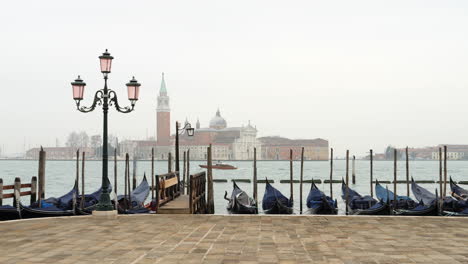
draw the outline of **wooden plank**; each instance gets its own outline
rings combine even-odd
[[[3,190],[7,190],[14,189],[14,185],[4,185],[3,188]]]
[[[327,179],[323,181],[325,182],[323,183],[340,183],[343,181],[341,180],[331,180]]]
[[[21,188],[30,188],[31,187],[31,183],[27,183],[29,184],[21,184]]]
[[[232,179],[232,181],[239,182],[247,183],[251,183],[251,180],[249,179]]]
[[[20,196],[24,196],[31,195],[31,191],[26,191],[24,192],[20,192]]]
[[[176,177],[174,177],[163,181],[162,185],[164,189],[166,189],[179,183],[178,182],[178,181]]]
[[[228,180],[226,179],[213,179],[213,182],[228,182]]]
[[[160,207],[158,210],[158,213],[163,214],[188,214],[190,213],[190,209],[189,196],[187,195],[180,195],[180,196],[173,200],[168,202]]]
[[[266,180],[257,180],[257,183],[266,183]],[[275,183],[275,180],[269,179],[268,182],[271,183]]]
[[[9,193],[7,194],[3,194],[3,199],[12,198],[14,197],[14,194],[13,193]]]

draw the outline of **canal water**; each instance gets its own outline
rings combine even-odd
[[[214,182],[215,200],[215,214],[227,214],[226,203],[223,197],[226,190],[230,196],[232,189],[232,179],[252,179],[253,173],[253,162],[247,161],[233,161],[228,163],[239,168],[235,170],[213,170],[214,179],[228,179],[227,183]],[[72,188],[75,177],[76,161],[50,161],[46,162],[46,197],[62,195]],[[20,177],[23,182],[30,182],[32,176],[38,175],[38,162],[29,160],[0,160],[0,175],[5,185],[14,183],[14,177]],[[257,161],[257,168],[258,180],[267,178],[275,181],[273,186],[280,190],[286,197],[290,196],[290,185],[286,183],[280,183],[280,180],[289,180],[289,161]],[[410,176],[417,180],[430,180],[437,181],[439,176],[438,161],[410,161]],[[98,189],[101,183],[101,161],[86,161],[85,168],[85,189],[86,193],[92,192]],[[330,163],[326,161],[304,161],[304,180],[317,179],[329,179],[330,171]],[[369,161],[363,160],[356,160],[356,184],[349,186],[362,194],[370,194],[369,173]],[[448,161],[448,175],[459,181],[468,181],[468,161]],[[374,179],[382,180],[393,180],[393,161],[374,161]],[[137,181],[140,182],[145,172],[150,183],[151,161],[137,161]],[[333,179],[340,179],[345,177],[345,160],[334,160]],[[333,184],[333,197],[338,200],[340,214],[344,213],[344,204],[341,198],[341,184]],[[123,193],[124,161],[118,161],[118,193]],[[155,173],[160,174],[167,172],[167,162],[161,161],[155,161]],[[398,161],[398,180],[406,180],[405,161]],[[299,184],[294,184],[294,201],[295,213],[299,214]],[[190,173],[202,171],[199,165],[205,163],[201,161],[191,161]],[[295,161],[293,165],[294,179],[300,179],[300,161]],[[245,183],[239,182],[238,186],[252,196],[252,183]],[[304,208],[306,208],[305,201],[310,188],[310,183],[305,183],[303,187],[303,198]],[[406,184],[397,184],[397,192],[401,195],[406,195]],[[264,192],[265,184],[259,183],[258,188],[260,205]],[[330,185],[322,183],[318,185],[326,194],[330,195]],[[113,172],[113,162],[109,162],[109,178],[113,184],[114,179]],[[434,191],[438,184],[421,184],[425,188]],[[22,197],[23,201],[27,204],[29,197]],[[393,184],[388,184],[389,189],[393,191]],[[351,160],[349,173],[351,182]],[[5,203],[11,203],[11,199],[3,201]],[[131,175],[134,168],[130,168]]]

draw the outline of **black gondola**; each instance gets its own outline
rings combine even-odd
[[[18,219],[20,218],[20,214],[19,210],[15,207],[10,205],[2,205],[4,206],[0,206],[0,221],[9,220],[13,220]]]
[[[19,205],[21,213],[21,218],[34,218],[47,217],[70,216],[75,215],[75,210],[76,200],[78,193],[78,185],[76,181],[75,182],[73,189],[66,194],[58,198],[53,197],[43,200],[40,207],[38,202],[35,203],[29,206],[24,206],[20,201]]]
[[[282,194],[269,183],[267,179],[266,180],[265,192],[262,203],[262,207],[265,214],[293,214],[293,202]]]
[[[346,204],[346,197],[347,189],[349,192],[349,204],[347,204],[348,208],[349,214],[354,214],[358,213],[358,210],[360,210],[359,214],[362,214],[366,213],[362,210],[372,209],[370,210],[377,210],[380,208],[372,208],[376,203],[377,205],[377,200],[368,195],[364,196],[361,195],[357,192],[350,188],[347,188],[347,186],[344,180],[342,180],[342,198],[345,202]]]
[[[376,196],[379,200],[384,202],[388,204],[393,209],[411,209],[416,208],[417,204],[414,200],[407,196],[402,196],[398,195],[397,198],[397,202],[395,205],[394,200],[394,193],[386,188],[385,188],[376,180],[375,186],[375,190]]]
[[[81,208],[81,201],[83,198],[80,194],[77,198],[77,205],[75,209],[76,214],[79,215],[90,215],[95,210],[100,198],[100,196],[102,192],[102,188],[101,186],[98,190],[90,194],[85,194],[83,208]],[[109,192],[112,192],[112,186],[113,185],[109,184]]]
[[[227,192],[225,192],[224,198],[229,201],[228,202],[227,210],[231,213],[236,214],[255,214],[259,211],[254,200],[250,197],[248,195],[246,192],[239,188],[235,181],[233,179],[233,190],[231,194],[231,199],[227,198]]]
[[[414,179],[412,179],[411,188],[414,195],[416,199],[420,202],[415,208],[411,209],[400,209],[395,211],[397,215],[420,216],[437,216],[439,212],[438,211],[438,200],[437,189],[435,194],[432,193],[415,183]]]
[[[144,176],[140,184],[131,192],[130,196],[131,204],[129,208],[126,207],[129,205],[128,197],[121,195],[117,196],[118,206],[117,206],[119,214],[134,214],[149,213],[149,209],[144,207],[144,203],[148,196],[150,192],[150,187],[147,180],[146,176]]]
[[[337,209],[337,201],[332,199],[324,194],[315,184],[313,180],[312,181],[311,188],[308,195],[306,202],[309,209],[308,211],[312,214],[337,214],[338,210]]]
[[[456,198],[458,200],[464,201],[468,201],[468,190],[464,189],[459,186],[453,181],[451,177],[450,178],[450,189],[451,187],[452,196]]]

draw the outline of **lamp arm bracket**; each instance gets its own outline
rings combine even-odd
[[[114,105],[117,111],[123,113],[129,113],[133,111],[134,109],[134,103],[131,104],[131,106],[121,107],[118,102],[117,95],[114,90],[109,90],[108,92],[109,100],[110,100],[109,102],[111,106]]]
[[[98,105],[102,105],[102,98],[104,97],[104,93],[103,90],[98,90],[95,94],[94,98],[93,103],[90,107],[82,106],[80,106],[80,101],[78,101],[76,102],[77,108],[78,111],[85,113],[93,111],[96,107]]]

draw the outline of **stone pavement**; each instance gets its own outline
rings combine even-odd
[[[321,216],[239,216],[203,215],[130,215],[108,220],[87,216],[25,220],[0,223],[0,263],[201,263],[412,263],[468,263],[468,218],[417,217]]]

